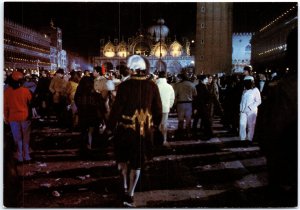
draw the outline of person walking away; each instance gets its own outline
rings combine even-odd
[[[158,129],[162,119],[162,103],[157,85],[152,81],[148,79],[150,65],[148,60],[141,56],[137,55],[133,55],[128,58],[127,63],[128,68],[134,71],[130,79],[123,82],[119,85],[115,101],[112,107],[109,118],[107,132],[116,129],[114,140],[114,145],[118,168],[120,170],[123,181],[124,199],[123,205],[125,206],[134,207],[134,194],[136,186],[138,182],[143,164],[146,159],[149,158],[152,143],[153,128]],[[129,173],[129,189],[128,186],[128,171]]]
[[[98,67],[95,67],[93,72],[94,82],[94,88],[97,93],[100,93],[105,101],[106,108],[107,110],[105,118],[105,125],[109,114],[110,109],[109,104],[109,91],[114,90],[115,88],[112,82],[107,80],[104,74],[103,73],[102,69],[100,66],[96,66]]]
[[[72,122],[71,128],[73,129],[77,127],[78,125],[78,117],[77,108],[74,99],[75,94],[80,80],[80,76],[78,72],[74,71],[73,70],[70,74],[71,76],[66,86],[66,87],[67,102],[72,115],[71,123]]]
[[[160,125],[160,129],[163,134],[164,139],[163,144],[165,146],[169,146],[168,142],[167,141],[167,133],[168,119],[168,115],[170,111],[170,108],[173,106],[175,98],[175,93],[173,88],[169,83],[168,85],[166,77],[167,75],[165,71],[160,71],[158,75],[158,78],[156,82],[158,87],[162,103],[162,112],[163,112],[162,116],[162,120]]]
[[[31,160],[30,153],[29,145],[30,143],[31,123],[29,119],[29,105],[32,98],[32,94],[30,92],[28,88],[22,87],[24,75],[21,72],[15,71],[12,74],[12,78],[10,81],[9,87],[4,91],[4,122],[10,125],[14,140],[17,147],[17,161],[20,163]]]
[[[240,105],[240,125],[239,134],[240,138],[242,141],[247,140],[251,142],[253,138],[254,134],[255,127],[257,115],[258,107],[261,103],[261,96],[259,91],[257,87],[255,87],[254,80],[255,79],[251,76],[245,76],[244,81],[244,85],[245,89],[243,93]]]
[[[209,111],[210,117],[212,120],[215,114],[215,110],[221,117],[223,114],[223,109],[221,104],[219,100],[219,88],[217,84],[216,80],[212,75],[208,75],[208,82],[207,87],[210,94],[210,96]]]
[[[110,70],[106,75],[107,83],[108,91],[108,95],[107,110],[110,110],[115,99],[116,95],[116,88],[121,82],[121,80],[116,78],[117,75],[116,74],[113,70]]]
[[[81,155],[85,156],[87,151],[92,150],[93,137],[94,131],[98,128],[100,123],[103,119],[106,111],[105,107],[104,100],[101,94],[96,92],[94,88],[94,78],[87,76],[83,76],[79,83],[74,97],[74,101],[78,111],[79,122],[81,133],[82,138],[80,148]]]
[[[210,113],[209,106],[211,100],[210,98],[210,94],[208,88],[207,89],[208,77],[205,75],[200,75],[199,78],[199,83],[196,87],[197,95],[194,99],[193,106],[194,104],[194,113],[193,130],[196,135],[197,135],[197,125],[200,118],[201,120],[201,124],[203,125],[204,131],[204,136],[200,139],[205,140],[210,140],[213,136],[212,125],[212,121],[210,117]]]
[[[177,106],[178,120],[178,124],[177,137],[180,138],[184,137],[183,133],[184,129],[184,120],[186,124],[186,132],[188,137],[192,136],[191,135],[191,127],[192,109],[192,105],[193,99],[197,94],[196,88],[195,87],[193,83],[189,80],[188,73],[186,69],[184,69],[181,74],[182,80],[181,82],[176,83],[174,90],[175,91],[175,95]]]
[[[66,123],[64,118],[63,118],[66,112],[66,97],[65,93],[66,89],[66,85],[67,83],[64,78],[64,70],[62,69],[58,69],[55,74],[55,75],[51,81],[50,84],[49,88],[50,92],[53,94],[53,106],[58,122],[59,125],[63,127],[65,127]]]

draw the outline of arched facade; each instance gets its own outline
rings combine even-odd
[[[183,53],[183,48],[181,44],[179,42],[175,41],[170,45],[170,47],[169,52],[170,50],[170,55],[174,57],[178,57],[182,55]],[[187,54],[189,54],[188,52],[187,50]]]
[[[123,40],[117,47],[116,49],[117,53],[117,56],[125,58],[129,55],[129,51],[127,45]]]
[[[104,47],[103,54],[105,57],[109,57],[110,58],[115,56],[116,54],[115,50],[115,46],[109,41]]]
[[[152,49],[151,54],[152,55],[153,55],[159,58],[161,53],[161,57],[165,57],[168,53],[168,46],[164,43],[158,43],[160,42],[156,43]]]
[[[191,67],[193,68],[195,63],[195,59],[193,55],[190,55],[190,45],[188,40],[181,44],[180,42],[175,39],[174,41],[170,41],[167,36],[167,28],[164,24],[156,26],[149,27],[148,33],[140,33],[134,37],[128,38],[127,42],[124,41],[118,42],[118,39],[114,39],[113,44],[110,40],[106,42],[102,39],[103,41],[100,45],[100,56],[93,57],[93,66],[103,66],[101,65],[108,62],[112,63],[114,71],[122,62],[126,62],[126,59],[129,55],[136,54],[142,55],[149,59],[150,67],[150,72],[162,70],[166,69],[165,70],[171,73],[176,74],[180,73],[182,68]],[[160,39],[157,40],[157,27],[161,27],[161,29],[164,29],[164,34],[160,34]]]
[[[136,54],[140,55],[149,56],[151,52],[151,50],[152,44],[150,40],[146,39],[143,35],[140,35],[135,38],[130,46],[129,45],[130,50],[130,54]]]

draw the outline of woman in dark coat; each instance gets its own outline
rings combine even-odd
[[[74,100],[78,110],[79,123],[82,135],[81,150],[91,149],[93,138],[93,133],[95,129],[99,127],[100,122],[104,120],[104,115],[106,112],[104,101],[101,95],[95,91],[94,86],[94,81],[92,77],[84,76],[80,81],[75,94]]]

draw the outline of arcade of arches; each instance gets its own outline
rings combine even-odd
[[[126,58],[130,55],[135,54],[146,56],[149,61],[150,65],[150,72],[165,70],[170,73],[175,74],[179,74],[182,68],[194,68],[195,59],[194,55],[190,55],[190,41],[185,39],[184,43],[180,43],[176,38],[172,41],[168,36],[167,38],[168,31],[166,31],[167,27],[164,25],[158,25],[156,26],[151,26],[147,32],[141,32],[137,35],[131,38],[129,38],[127,42],[123,40],[121,42],[116,38],[113,42],[109,40],[105,44],[104,41],[100,47],[100,56],[94,57],[93,60],[93,66],[100,66],[104,65],[109,70],[115,70],[118,65],[122,62],[126,62]],[[160,31],[154,27],[160,27],[165,30],[163,34],[162,33],[159,40],[156,34],[151,31]]]

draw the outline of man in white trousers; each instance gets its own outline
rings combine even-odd
[[[243,93],[240,105],[240,124],[239,135],[241,140],[248,140],[251,142],[253,138],[256,121],[257,114],[258,110],[258,107],[261,103],[261,96],[259,90],[255,87],[254,82],[254,78],[251,76],[245,76],[244,81],[244,85],[245,89]]]

